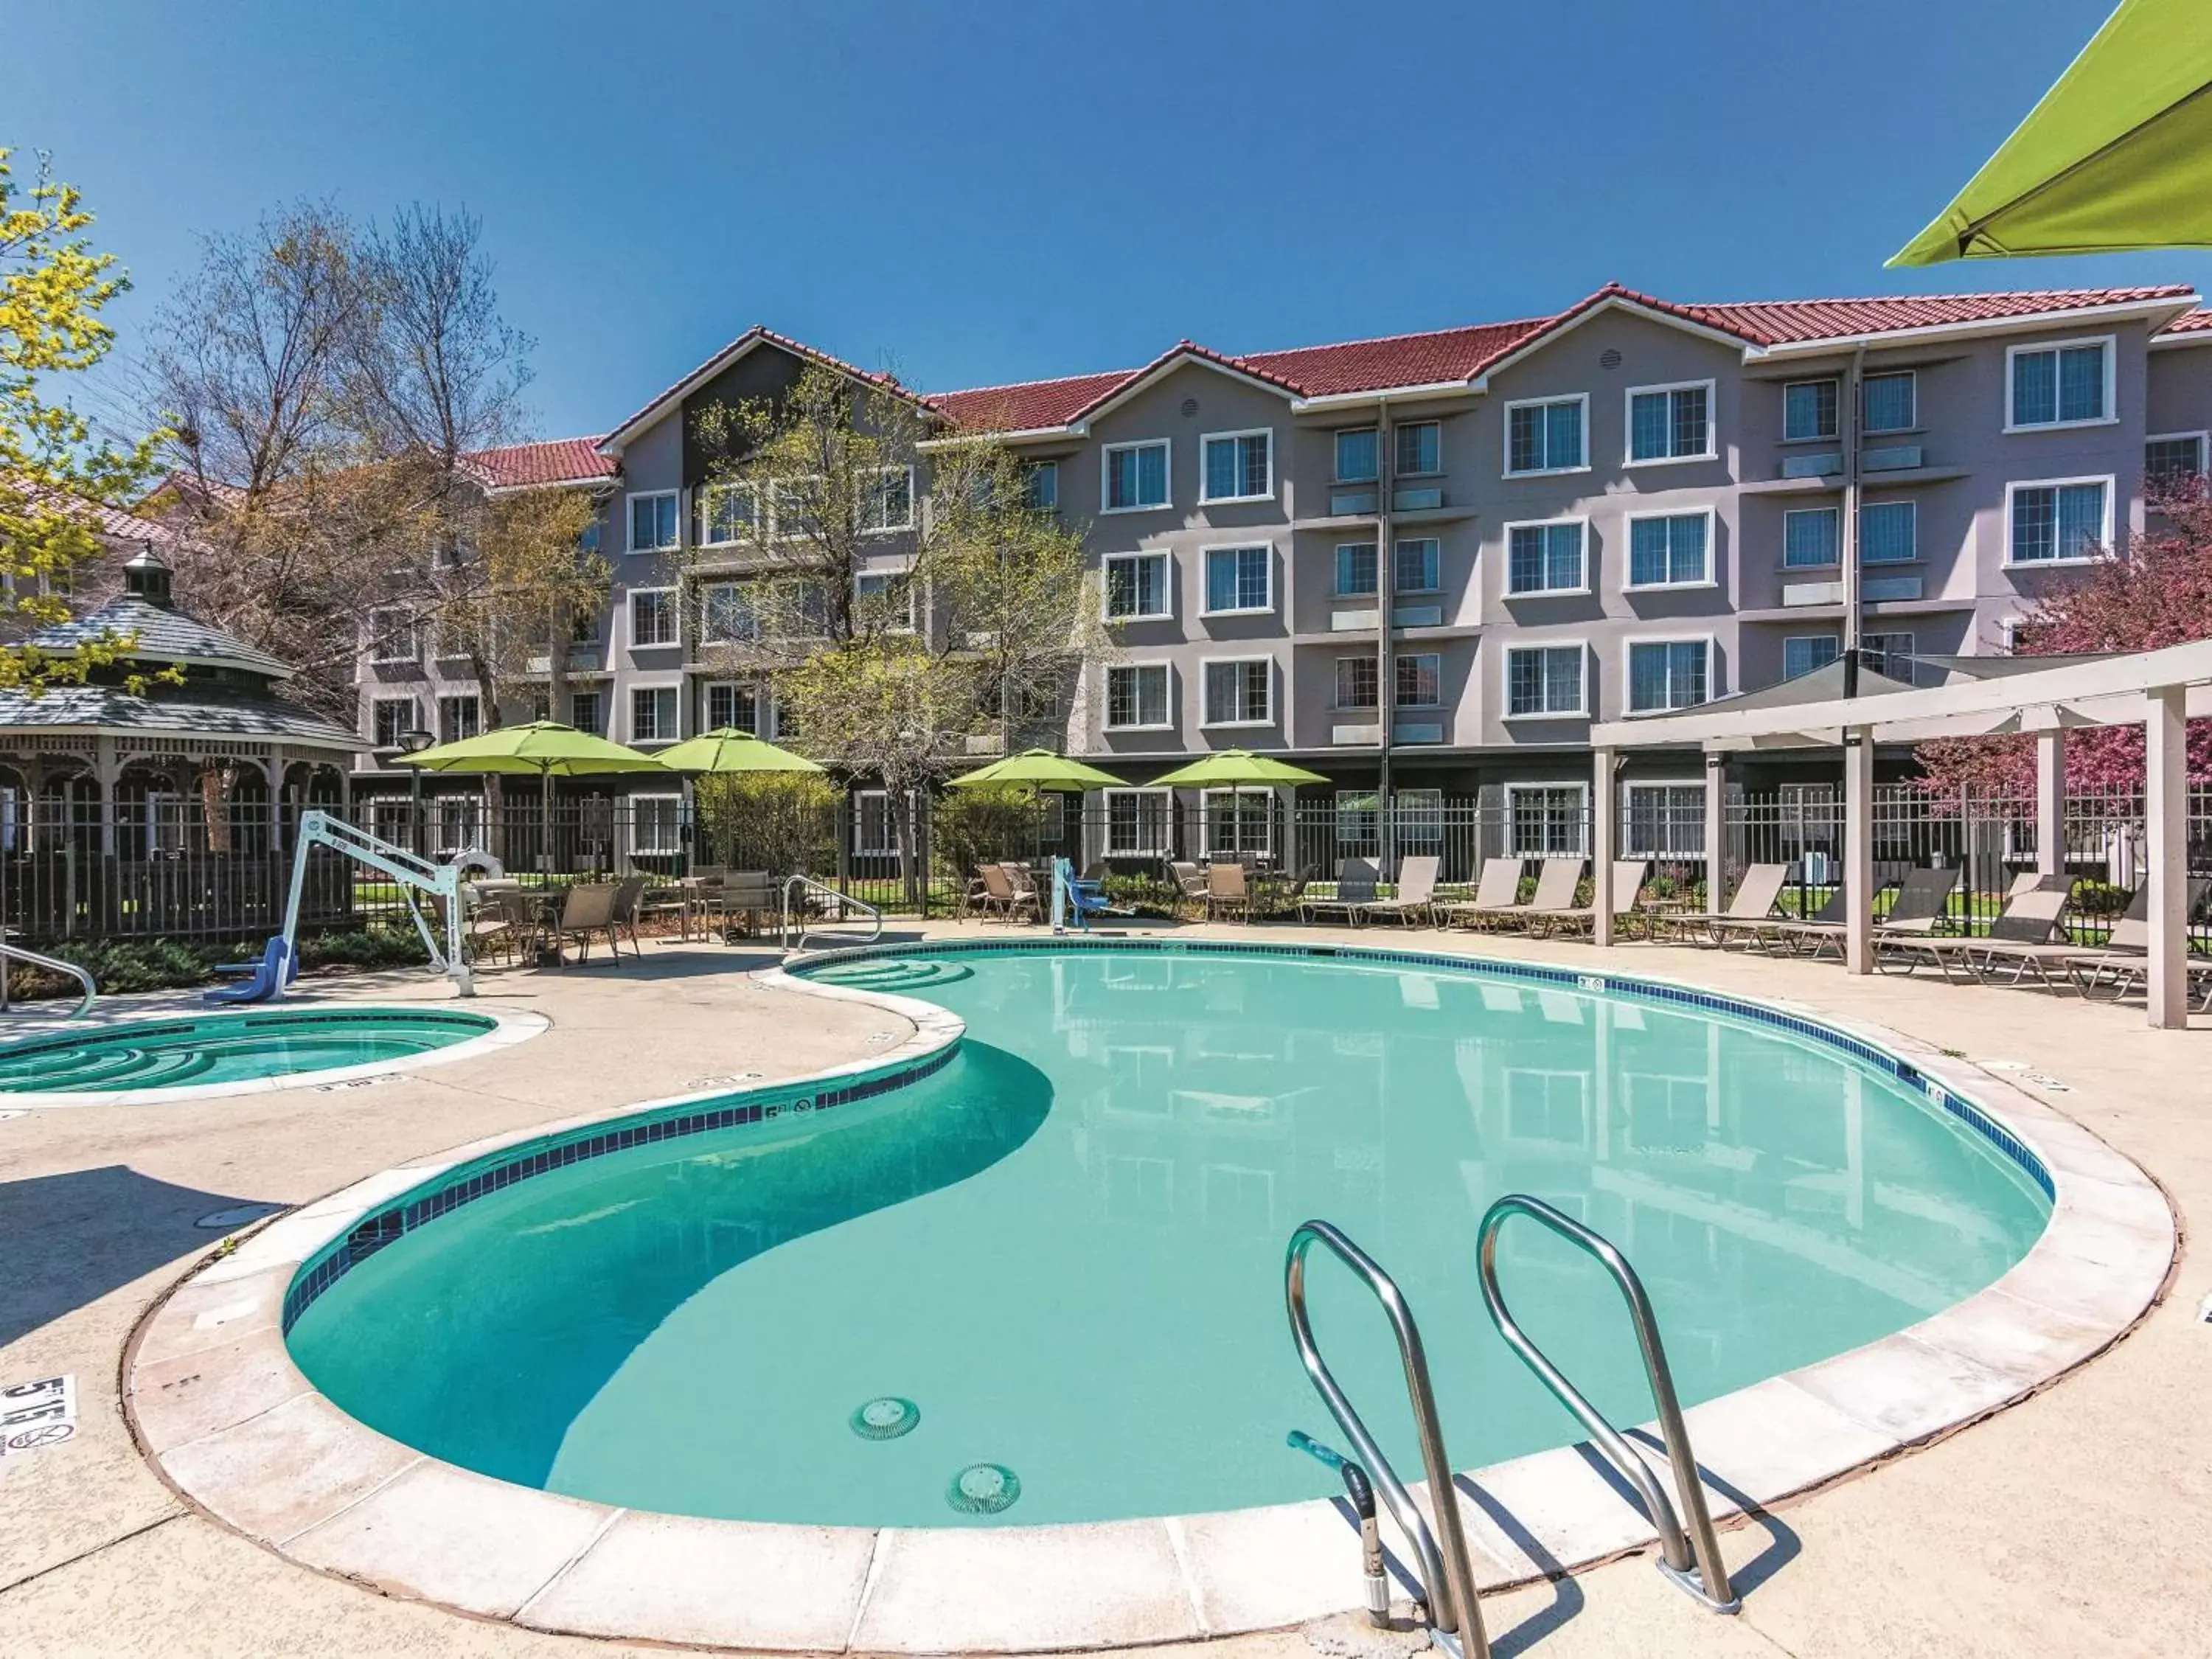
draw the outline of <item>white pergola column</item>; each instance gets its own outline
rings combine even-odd
[[[1613,941],[1613,866],[1617,835],[1618,816],[1615,775],[1616,750],[1601,747],[1593,751],[1594,766],[1592,802],[1593,894],[1592,936],[1596,945],[1609,946]]]
[[[2045,877],[2063,877],[2065,872],[2064,813],[2065,791],[2065,733],[2063,728],[2037,732],[2036,822],[2039,873]]]
[[[1724,908],[1726,896],[1723,890],[1724,824],[1724,757],[1717,752],[1705,755],[1705,794],[1704,850],[1707,892],[1705,909],[1717,913]]]
[[[1874,745],[1869,728],[1859,727],[1845,731],[1844,754],[1844,853],[1843,878],[1846,896],[1846,967],[1852,975],[1869,975],[1874,969],[1874,941],[1872,933],[1872,827]]]
[[[2146,819],[2149,896],[2147,994],[2148,1023],[2154,1029],[2185,1029],[2188,1024],[2187,923],[2187,878],[2186,693],[2182,686],[2154,688],[2146,694],[2150,710],[2146,723]]]

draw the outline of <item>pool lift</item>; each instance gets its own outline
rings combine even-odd
[[[1611,1241],[1547,1203],[1526,1194],[1508,1194],[1488,1208],[1478,1230],[1478,1273],[1486,1307],[1507,1344],[1589,1431],[1595,1449],[1619,1472],[1659,1537],[1661,1572],[1711,1612],[1733,1614],[1741,1609],[1720,1550],[1650,1300],[1632,1265]],[[1326,1221],[1310,1220],[1291,1234],[1285,1261],[1285,1298],[1293,1338],[1308,1376],[1358,1454],[1355,1461],[1297,1431],[1289,1436],[1291,1447],[1315,1456],[1340,1473],[1359,1522],[1369,1617],[1379,1627],[1389,1624],[1389,1594],[1376,1518],[1376,1490],[1412,1547],[1419,1577],[1416,1606],[1434,1644],[1461,1659],[1487,1659],[1488,1652],[1459,1504],[1450,1468],[1438,1425],[1425,1352],[1409,1307],[1391,1276],[1345,1234]],[[1516,1215],[1526,1216],[1596,1258],[1614,1279],[1628,1308],[1657,1415],[1663,1446],[1688,1527],[1642,1456],[1527,1335],[1507,1306],[1498,1284],[1495,1247],[1504,1224]],[[1306,1304],[1305,1259],[1316,1242],[1337,1256],[1381,1302],[1396,1337],[1436,1524],[1433,1533],[1416,1501],[1332,1375],[1315,1343]]]

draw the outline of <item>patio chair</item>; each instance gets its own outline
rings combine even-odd
[[[1781,945],[1794,954],[1800,944],[1810,944],[1810,954],[1815,960],[1830,945],[1834,946],[1840,960],[1848,935],[1849,889],[1840,884],[1811,917],[1774,916],[1755,936],[1757,941]]]
[[[2010,953],[2017,963],[2014,982],[2032,965],[2046,984],[2052,984],[2047,953],[2016,951],[2017,946],[2049,946],[2057,928],[2069,896],[2066,887],[2014,891],[1991,922],[1987,935],[1889,936],[1880,939],[1876,959],[1878,966],[1885,957],[1903,963],[1908,974],[1923,960],[1932,961],[1949,981],[1954,962],[1960,965],[1967,980],[1978,982],[1984,978],[1984,969],[1993,958]]]
[[[464,932],[465,943],[471,962],[480,962],[495,951],[504,963],[512,963],[518,941],[526,931],[526,911],[520,912],[507,901],[522,897],[519,887],[503,887],[488,892],[479,886],[480,902],[468,908]],[[521,926],[518,926],[518,914],[526,919]]]
[[[1026,908],[1034,920],[1043,921],[1048,901],[1048,890],[1041,889],[1033,869],[1026,863],[1009,860],[1000,862],[998,866],[1005,874],[1012,888],[1016,912]]]
[[[1206,921],[1224,915],[1249,922],[1253,916],[1251,889],[1246,869],[1240,861],[1212,863],[1207,871]]]
[[[1635,914],[1651,866],[1649,859],[1621,859],[1612,861],[1612,908],[1616,921]],[[1596,908],[1594,902],[1552,912],[1534,902],[1528,908],[1527,924],[1530,929],[1548,933],[1565,927],[1586,934],[1593,933]]]
[[[1376,900],[1379,873],[1374,861],[1363,858],[1347,858],[1339,861],[1334,896],[1322,897],[1302,894],[1297,906],[1300,922],[1310,923],[1322,915],[1341,915],[1347,922],[1355,920],[1361,910]]]
[[[1785,864],[1756,864],[1748,867],[1725,910],[1690,915],[1683,919],[1686,928],[1704,926],[1710,943],[1726,949],[1726,939],[1730,933],[1754,930],[1766,927],[1788,875]]]
[[[1572,914],[1576,892],[1581,880],[1584,860],[1577,856],[1551,856],[1540,860],[1536,890],[1528,905],[1513,907],[1504,914],[1520,921],[1523,932],[1540,933],[1549,919]]]
[[[1951,895],[1958,886],[1962,872],[1957,866],[1941,868],[1917,867],[1905,871],[1889,912],[1875,920],[1876,934],[1933,933],[1948,917]]]
[[[734,929],[744,935],[763,932],[770,918],[780,918],[783,883],[772,872],[766,871],[725,872],[718,886],[712,890],[709,915],[720,919],[726,943]]]
[[[634,955],[641,959],[642,951],[638,932],[639,915],[647,884],[647,878],[641,874],[633,874],[617,884],[610,921],[610,945],[618,959],[620,933],[626,932],[630,939]]]
[[[1167,867],[1176,888],[1179,904],[1190,904],[1203,908],[1207,896],[1207,878],[1204,868],[1194,861],[1172,860]]]
[[[1520,858],[1493,857],[1486,860],[1480,871],[1474,899],[1437,903],[1433,908],[1440,922],[1447,927],[1463,919],[1471,929],[1480,929],[1500,915],[1518,908],[1517,896],[1525,862]]]
[[[571,937],[579,942],[579,962],[588,962],[592,933],[602,930],[608,934],[610,949],[618,952],[614,936],[614,908],[617,889],[614,884],[592,883],[572,885],[564,895],[561,911],[552,927],[556,947],[563,946]],[[562,965],[568,965],[565,951],[561,958]]]
[[[1370,921],[1383,917],[1395,918],[1403,925],[1419,920],[1425,921],[1433,920],[1434,890],[1441,860],[1437,855],[1413,855],[1401,860],[1395,896],[1377,899],[1361,908],[1360,917]]]

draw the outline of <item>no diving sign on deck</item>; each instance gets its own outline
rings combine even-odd
[[[77,1422],[77,1402],[73,1374],[17,1383],[0,1389],[0,1457],[12,1457],[65,1443],[76,1435]]]

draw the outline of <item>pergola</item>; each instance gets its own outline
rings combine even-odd
[[[1705,752],[1705,856],[1711,902],[1717,908],[1722,850],[1721,761],[1728,752],[1778,748],[1842,747],[1844,764],[1844,884],[1847,902],[1846,968],[1856,975],[1874,970],[1873,789],[1875,745],[1955,737],[2033,732],[2038,738],[2037,840],[2039,865],[2046,875],[2063,874],[2064,733],[2072,727],[2140,724],[2145,728],[2149,1022],[2155,1028],[2185,1028],[2188,1006],[2186,720],[2212,715],[2212,640],[2144,653],[2098,657],[1946,659],[1947,684],[1920,689],[1862,672],[1853,696],[1844,696],[1840,666],[1794,683],[1678,712],[1596,723],[1592,731],[1595,915],[1599,943],[1612,941],[1612,868],[1619,831],[1616,767],[1623,750],[1698,746]]]

